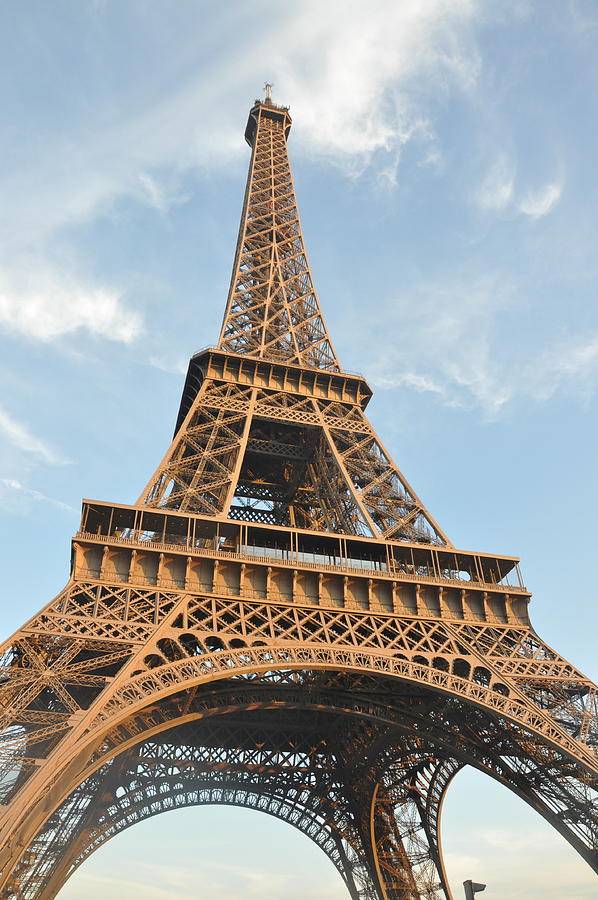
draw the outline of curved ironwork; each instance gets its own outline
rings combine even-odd
[[[497,721],[481,709],[475,739],[458,734],[463,712],[450,697],[440,704],[438,695],[419,687],[393,694],[388,679],[330,673],[284,671],[213,685],[203,693],[194,689],[171,696],[164,704],[143,709],[107,736],[89,766],[86,778],[54,814],[31,845],[38,872],[27,872],[27,859],[18,876],[24,897],[52,896],[36,888],[54,855],[62,861],[61,874],[53,874],[49,884],[60,884],[73,868],[72,851],[77,865],[90,851],[120,829],[116,812],[123,811],[122,828],[132,824],[129,805],[113,807],[109,827],[99,821],[115,802],[117,787],[110,787],[112,770],[117,781],[130,759],[134,774],[147,746],[149,758],[165,741],[172,753],[160,763],[176,765],[167,794],[154,793],[160,778],[145,780],[151,799],[138,805],[139,817],[159,811],[149,801],[173,798],[183,770],[190,776],[198,773],[181,748],[202,747],[204,767],[200,774],[204,791],[221,778],[229,788],[251,792],[255,770],[260,772],[259,792],[277,801],[279,816],[303,829],[327,850],[353,892],[358,872],[361,891],[383,890],[370,885],[376,859],[384,861],[380,871],[388,897],[404,897],[401,872],[408,872],[423,897],[450,897],[439,841],[439,818],[443,795],[454,772],[466,762],[488,773],[525,798],[587,856],[596,837],[592,815],[584,813],[564,775],[570,763],[553,757],[548,772],[542,743],[534,753],[543,763],[529,766],[533,753],[529,735],[506,720]],[[68,850],[72,831],[84,833],[82,850]],[[574,829],[562,814],[575,806],[579,817]],[[204,744],[184,738],[191,728],[204,735]],[[377,796],[375,819],[362,816]],[[372,826],[378,836],[373,852],[370,848]],[[502,763],[499,769],[490,761],[499,751]],[[313,832],[315,810],[319,810],[319,831]],[[524,783],[535,784],[535,791],[521,791]],[[318,757],[315,747],[325,747],[330,748]],[[238,761],[235,772],[231,767],[231,757]],[[77,821],[77,812],[85,819],[84,826]],[[523,751],[529,764],[520,765]],[[215,773],[211,781],[206,780],[209,769]],[[223,723],[214,726],[214,715]]]

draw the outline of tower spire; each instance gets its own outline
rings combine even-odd
[[[288,108],[274,105],[271,98],[271,83],[265,83],[266,99],[256,101],[250,112],[245,136],[252,149],[252,153],[231,281],[219,343],[221,349],[273,361],[280,361],[339,372],[340,366],[325,324],[314,287],[305,248],[287,149],[287,138],[292,124]]]

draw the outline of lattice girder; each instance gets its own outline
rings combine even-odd
[[[244,721],[227,713],[222,723],[214,722],[201,730],[193,723],[178,727],[139,744],[115,759],[98,780],[94,775],[85,783],[93,783],[94,802],[88,803],[82,839],[64,855],[54,839],[47,842],[38,837],[37,870],[43,867],[42,857],[56,859],[60,865],[50,879],[56,889],[72,869],[114,834],[149,815],[186,805],[217,802],[245,805],[279,817],[303,831],[327,853],[347,883],[352,897],[361,896],[354,883],[347,853],[358,838],[343,805],[333,759],[318,736],[306,740],[306,734],[313,734],[318,717],[288,719],[285,726],[268,727],[263,713],[254,725],[246,713]],[[55,891],[46,888],[47,895],[52,897]]]
[[[306,694],[315,711],[329,710],[326,721],[338,710],[376,723],[376,728],[353,732],[345,756],[365,761],[357,772],[353,766],[353,781],[368,792],[380,776],[386,793],[398,804],[396,836],[390,828],[387,815],[382,829],[385,859],[397,878],[397,862],[390,863],[397,841],[406,843],[415,866],[421,897],[438,897],[443,883],[440,849],[437,842],[439,810],[444,789],[456,767],[466,761],[491,774],[526,799],[575,844],[576,835],[568,834],[562,810],[582,809],[565,781],[559,809],[549,808],[538,793],[524,796],[520,787],[523,781],[542,789],[542,778],[553,794],[557,771],[571,769],[566,759],[552,758],[552,772],[548,771],[545,751],[540,743],[535,752],[524,732],[490,717],[471,717],[465,734],[459,732],[467,718],[449,699],[442,705],[433,694],[426,695],[417,690],[396,695],[394,706],[388,706],[389,690],[385,681],[345,676],[339,693],[339,676],[306,672],[298,682],[296,675],[271,672],[266,678],[216,686],[211,696],[196,693],[174,695],[166,707],[149,707],[128,724],[118,727],[103,747],[101,755],[94,755],[89,778],[106,757],[149,739],[143,735],[172,730],[173,721],[184,712],[184,721],[195,715],[205,716],[214,707],[225,712],[227,723],[235,719],[235,710],[250,709],[260,722],[274,709],[305,708]],[[448,771],[440,781],[440,790],[434,789],[434,756],[444,758]],[[294,720],[305,733],[314,721],[314,712],[304,720]],[[529,759],[535,754],[538,762],[532,768],[522,766],[522,755]],[[286,725],[273,730],[283,743]],[[424,779],[414,798],[413,789],[422,773]],[[416,798],[418,827],[414,829],[414,802]],[[389,892],[388,897],[406,897],[410,894]],[[428,850],[422,855],[423,838],[427,836]],[[342,765],[337,772],[337,781],[344,778]],[[450,762],[454,755],[460,757],[461,763]],[[403,847],[401,865],[406,864]]]
[[[339,640],[338,627],[343,615],[337,612],[329,624],[333,629],[327,633],[335,636],[337,647],[327,646],[324,655],[312,644],[294,645],[283,641],[273,645],[254,648],[245,647],[234,651],[226,651],[224,646],[216,653],[201,653],[197,656],[199,644],[177,641],[175,634],[181,635],[181,629],[163,629],[154,646],[155,653],[147,655],[147,646],[140,652],[146,654],[145,675],[134,676],[122,674],[124,692],[122,696],[125,705],[119,706],[118,691],[112,693],[113,699],[104,705],[105,712],[94,720],[90,708],[84,730],[88,740],[97,734],[99,739],[107,724],[115,720],[105,716],[118,714],[119,707],[128,717],[137,705],[140,710],[172,692],[175,685],[180,689],[186,682],[179,677],[185,671],[188,684],[208,683],[215,677],[228,677],[236,671],[248,674],[282,667],[284,671],[300,671],[307,665],[349,671],[367,671],[392,673],[402,679],[409,678],[421,685],[427,681],[433,689],[447,690],[466,679],[451,679],[450,674],[430,667],[427,673],[421,663],[408,665],[404,659],[398,661],[396,656],[380,653],[352,650],[346,642],[349,633],[354,641],[359,637],[351,627],[344,641]],[[583,840],[588,839],[591,848],[595,842],[595,836],[591,824],[594,807],[589,807],[589,830],[578,827],[580,820],[584,826],[584,817],[578,796],[566,785],[558,790],[557,795],[549,797],[554,813],[541,801],[534,800],[534,805],[557,825],[559,809],[581,809],[579,820],[565,834],[590,861],[595,860],[595,853],[593,849],[585,851]],[[464,691],[468,703],[479,704],[484,701],[494,713],[500,712],[512,717],[514,708],[522,709],[521,699],[515,700],[516,706],[501,694],[473,682],[468,690]],[[411,621],[407,627],[407,633],[417,654],[432,650],[440,653],[440,636],[436,629],[426,637],[420,623]],[[556,756],[553,752],[550,761],[549,784],[555,785],[558,771],[568,771],[569,781],[573,771],[583,791],[592,784],[579,766],[572,765],[570,756]],[[296,628],[296,623],[288,619],[288,612],[279,608],[277,614],[272,609],[265,617],[258,606],[250,605],[250,615],[271,623],[270,627],[277,631],[280,625]],[[219,632],[233,642],[230,614],[232,608],[230,604],[220,610],[229,626]],[[174,651],[179,658],[170,663],[158,661],[163,653],[171,655]],[[524,745],[527,759],[532,759],[529,731]],[[194,613],[187,612],[187,618],[185,634],[189,635]],[[541,765],[545,766],[548,758],[545,745],[545,749],[539,753]],[[144,688],[137,701],[133,689],[135,684]],[[537,728],[537,713],[535,718],[526,717],[527,729],[531,723]],[[511,785],[504,775],[503,768],[493,774]],[[539,784],[541,770],[536,766],[534,781]],[[521,756],[521,748],[512,751],[515,759]],[[140,665],[139,654],[136,661],[132,661],[129,666]],[[542,731],[540,736],[545,742],[548,734]],[[442,623],[435,623],[436,628],[442,632]],[[202,677],[201,672],[207,670],[210,675]],[[456,644],[453,637],[451,646],[454,651]],[[509,634],[509,647],[514,643]],[[556,734],[553,728],[551,733],[553,741]],[[310,616],[314,616],[314,610],[309,610]],[[494,753],[497,748],[496,742],[493,746]],[[171,617],[178,611],[174,608]],[[205,616],[200,618],[205,625]],[[426,715],[431,715],[428,708]],[[568,749],[571,754],[570,743]]]
[[[251,111],[247,135],[252,153],[233,274],[219,344],[222,349],[273,360],[294,362],[313,367],[340,371],[339,365],[320,310],[305,252],[286,143],[291,120],[287,110],[257,104]]]
[[[20,879],[24,887],[24,897],[52,896],[73,868],[109,837],[148,815],[189,803],[212,802],[205,790],[228,784],[230,794],[220,802],[243,803],[277,815],[302,829],[326,851],[343,876],[353,897],[378,897],[367,877],[367,857],[354,824],[356,784],[363,788],[372,767],[368,760],[368,747],[376,748],[384,738],[378,727],[351,726],[345,709],[342,714],[346,725],[327,714],[319,721],[318,706],[306,716],[294,715],[282,721],[285,690],[273,684],[279,710],[273,726],[271,700],[263,703],[265,684],[261,684],[262,704],[258,704],[254,686],[239,684],[233,704],[243,697],[252,717],[231,712],[232,695],[225,697],[221,688],[212,699],[226,715],[222,725],[206,723],[203,742],[191,742],[195,748],[189,751],[190,724],[171,728],[176,703],[163,710],[162,717],[167,730],[149,739],[137,734],[140,743],[104,764],[85,781],[35,840],[33,859],[21,868]],[[358,747],[363,763],[358,773],[352,765],[349,780],[343,788],[343,771],[350,771],[340,757],[350,758]],[[178,702],[188,716],[199,700],[205,711],[211,702],[196,695]],[[130,767],[137,799],[132,806],[132,791],[123,792],[122,770]],[[417,751],[402,748],[394,756],[397,768],[404,757],[419,768]],[[189,779],[199,779],[202,795],[187,797]],[[422,841],[417,853],[418,883],[424,888],[427,882],[421,872]],[[154,777],[140,775],[141,763],[152,761]],[[120,819],[113,814],[105,821],[107,805],[120,809]],[[144,724],[156,726],[155,713],[149,710]],[[313,697],[314,677],[308,675],[306,688]],[[68,822],[67,831],[56,829],[55,822]],[[175,792],[181,778],[185,779],[185,791]],[[232,790],[247,795],[244,801],[231,795]],[[430,767],[430,754],[426,754],[422,768]],[[88,805],[75,798],[92,795]],[[296,681],[291,692],[301,701]],[[71,843],[73,831],[81,833],[78,841]],[[299,800],[295,806],[290,802],[294,790]],[[327,696],[326,685],[321,683],[322,699]],[[434,804],[437,791],[427,799]],[[75,821],[74,810],[78,810],[80,822]],[[199,734],[196,721],[192,733]],[[259,729],[259,741],[252,733]],[[158,760],[155,748],[162,748]],[[297,804],[303,810],[298,819]],[[165,776],[170,787],[162,786]]]
[[[69,714],[80,714],[108,681],[101,668],[112,676],[126,660],[136,658],[122,674],[123,688],[119,690],[117,678],[110,681],[110,698],[101,719],[136,695],[142,704],[148,692],[168,690],[173,679],[180,684],[181,676],[202,679],[227,667],[252,664],[259,668],[261,658],[269,659],[258,644],[275,645],[276,659],[300,666],[305,658],[324,666],[337,663],[336,647],[343,666],[372,669],[422,681],[504,712],[593,764],[594,752],[589,749],[596,737],[595,694],[591,684],[530,633],[529,629],[366,614],[357,611],[290,607],[283,603],[239,601],[235,599],[190,597],[174,592],[164,595],[151,591],[127,591],[128,612],[144,609],[145,597],[153,597],[154,626],[134,627],[145,646],[140,650],[127,640],[117,649],[114,644],[95,641],[96,613],[104,622],[104,635],[111,625],[114,636],[123,628],[125,638],[132,636],[130,625],[106,618],[106,593],[100,605],[99,586],[74,585],[53,606],[62,613],[43,614],[32,622],[32,635],[17,642],[9,654],[0,696],[17,727],[29,726],[29,731],[6,738],[9,756],[17,743],[27,758],[29,744],[40,740],[36,726],[64,732]],[[49,726],[44,709],[35,723],[35,708],[27,708],[27,724],[17,718],[20,708],[11,702],[15,691],[22,691],[23,708],[37,696],[45,697],[51,684],[57,685],[65,704],[57,722]],[[28,660],[42,647],[51,665],[31,670]],[[215,634],[218,646],[229,647],[229,657],[218,656],[205,667],[204,655],[211,656]],[[109,596],[117,599],[111,614],[122,612],[122,589],[114,588]],[[68,684],[86,685],[78,703]],[[48,622],[65,636],[59,638],[47,633]],[[251,646],[234,653],[237,642]],[[588,752],[582,754],[584,740],[588,741]]]
[[[219,383],[206,378],[168,452],[138,501],[153,506],[251,520],[235,502],[235,497],[247,496],[247,483],[272,482],[271,523],[346,534],[381,535],[388,538],[451,545],[447,538],[431,517],[382,446],[358,404],[329,403],[303,397],[292,392],[250,390],[238,384]],[[253,474],[257,452],[262,455],[263,476]],[[303,445],[303,466],[298,469],[297,450]],[[307,507],[300,495],[310,491]],[[261,432],[277,435],[270,439],[261,437]],[[254,521],[265,521],[257,512]]]

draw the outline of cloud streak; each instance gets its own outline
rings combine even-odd
[[[498,213],[513,213],[522,215],[536,221],[551,212],[560,200],[563,189],[562,180],[552,180],[534,190],[528,189],[522,194],[516,187],[516,165],[505,155],[501,155],[493,164],[478,189],[476,197],[478,205],[485,210]]]
[[[479,204],[482,208],[492,211],[501,211],[508,207],[513,197],[515,175],[513,166],[506,157],[500,156],[495,162],[484,179],[478,191],[477,198]]]
[[[0,431],[11,444],[21,451],[32,456],[45,463],[52,465],[67,465],[70,461],[56,453],[46,442],[32,434],[27,427],[13,418],[4,410],[0,407]]]
[[[16,479],[8,478],[1,478],[0,483],[8,492],[17,493],[33,501],[47,503],[57,508],[70,513],[77,513],[76,509],[62,501],[49,497],[38,491],[27,487]]]
[[[315,884],[316,878],[303,879],[293,872],[261,871],[248,865],[238,865],[214,862],[201,858],[202,891],[205,895],[223,900],[235,900],[239,897],[258,897],[262,900],[277,900],[282,896],[295,900],[341,900],[345,895],[346,889],[335,872],[330,871],[327,878]],[[83,867],[63,889],[65,897],[79,897],[83,891],[90,900],[125,894],[131,900],[167,900],[175,897],[179,900],[189,900],[197,895],[193,887],[197,879],[196,869],[183,866],[174,867],[167,864],[134,863],[130,867],[125,878],[94,873],[91,867]]]
[[[538,219],[548,214],[554,207],[560,199],[562,192],[562,185],[554,181],[547,184],[535,192],[528,192],[519,202],[517,206],[518,210],[525,215],[533,219]]]
[[[181,191],[176,179],[170,178],[166,179],[142,171],[137,177],[142,190],[140,199],[150,207],[165,215],[172,207],[177,206],[187,201],[188,195]]]
[[[259,16],[250,15],[236,33],[221,24],[222,60],[198,63],[178,79],[165,67],[163,82],[172,85],[145,96],[125,88],[101,132],[86,112],[49,136],[42,156],[32,147],[0,176],[0,190],[11,213],[0,226],[7,243],[46,237],[63,227],[105,214],[117,198],[125,196],[163,211],[178,200],[178,193],[162,181],[159,170],[182,173],[199,166],[228,169],[232,158],[245,158],[237,120],[239,105],[246,107],[247,96],[239,97],[240,86],[262,84],[265,68],[270,69],[278,102],[289,102],[302,124],[296,138],[298,145],[344,166],[349,171],[362,170],[380,153],[394,157],[409,141],[422,141],[426,146],[422,158],[429,158],[434,138],[429,105],[438,92],[471,90],[479,73],[480,57],[470,28],[480,15],[477,0],[403,0],[383,0],[370,9],[353,0],[344,3],[323,5],[311,0],[297,6],[261,4],[269,9],[267,30]],[[234,78],[227,61],[235,58]]]
[[[460,279],[450,282],[421,284],[407,295],[398,296],[384,306],[385,329],[391,334],[409,334],[409,341],[390,342],[383,354],[367,352],[367,356],[375,361],[369,374],[373,383],[385,388],[406,387],[435,394],[447,406],[480,407],[487,416],[496,416],[512,396],[512,389],[505,381],[494,360],[493,337],[497,319],[512,303],[512,287],[497,277],[484,276],[472,280]],[[364,339],[379,347],[380,322],[374,320],[371,324],[372,332]]]
[[[535,357],[525,371],[525,382],[529,384],[531,391],[539,401],[547,401],[560,390],[574,390],[578,395],[586,396],[594,392],[598,378],[598,331],[559,340]]]
[[[381,350],[378,335],[382,326],[379,319],[370,321],[370,330],[362,335],[364,357],[372,360],[368,375],[374,385],[383,389],[406,388],[435,395],[443,405],[481,410],[485,417],[494,418],[518,399],[526,398],[538,403],[546,402],[560,391],[582,399],[593,393],[598,385],[598,333],[592,332],[556,339],[548,346],[530,344],[524,357],[511,347],[508,338],[512,322],[521,303],[517,286],[507,282],[498,275],[421,284],[405,295],[398,295],[382,309],[384,326],[388,334],[409,335],[409,341],[389,340],[387,349]]]

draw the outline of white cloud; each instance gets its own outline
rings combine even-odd
[[[529,341],[525,355],[519,353],[510,340],[511,330],[516,327],[516,312],[520,299],[515,285],[507,283],[499,275],[421,284],[407,294],[395,297],[381,308],[379,319],[369,318],[369,331],[361,330],[364,357],[371,360],[368,376],[373,386],[385,389],[404,388],[435,394],[443,405],[480,409],[487,417],[494,418],[518,398],[525,397],[539,403],[546,402],[559,391],[584,399],[598,387],[598,333],[593,332],[556,339],[548,346]],[[387,348],[380,349],[379,336],[382,327],[389,336]]]
[[[594,29],[598,28],[598,14],[594,0],[570,0],[569,8],[574,26],[582,33],[591,33]]]
[[[248,13],[236,32],[221,21],[211,29],[221,51],[219,58],[199,53],[195,30],[179,53],[197,61],[180,72],[176,57],[160,59],[162,90],[123,85],[117,106],[112,103],[100,130],[95,116],[61,120],[61,128],[44,132],[44,154],[36,142],[22,146],[0,173],[0,192],[5,212],[0,221],[0,235],[8,246],[44,240],[62,228],[106,213],[116,198],[128,196],[164,212],[178,196],[161,178],[166,169],[180,173],[201,165],[229,169],[232,158],[247,159],[237,118],[247,109],[247,85],[262,86],[265,70],[275,83],[275,101],[288,103],[301,124],[295,139],[313,152],[343,164],[349,171],[362,170],[378,152],[395,161],[406,142],[422,141],[422,159],[437,158],[429,103],[452,90],[469,90],[477,79],[481,61],[470,27],[479,18],[479,0],[383,0],[369,7],[356,0],[323,4],[316,0],[307,0],[299,5],[261,4],[268,17]],[[388,169],[388,159],[379,164]]]
[[[557,391],[564,390],[572,391],[579,395],[586,395],[594,391],[598,377],[598,333],[586,334],[559,340],[532,359],[525,371],[525,382],[536,399],[544,401],[550,399]]]
[[[495,416],[512,396],[516,388],[506,376],[494,353],[493,336],[498,317],[512,305],[513,288],[498,277],[487,276],[469,280],[460,278],[452,282],[422,284],[408,295],[396,297],[384,306],[382,313],[386,332],[397,337],[382,354],[379,349],[380,321],[371,320],[372,333],[364,335],[364,340],[375,342],[377,353],[366,355],[375,360],[368,374],[374,385],[386,388],[404,386],[437,394],[444,404],[451,406],[480,407],[487,415]]]
[[[4,410],[0,407],[0,433],[3,433],[10,443],[15,446],[21,451],[29,454],[48,464],[59,465],[67,464],[69,461],[58,454],[46,443],[32,434],[27,427],[13,418]]]
[[[474,0],[448,3],[443,0],[407,0],[401,3],[389,0],[369,7],[358,1],[343,3],[341,15],[337,4],[303,3],[288,26],[296,51],[288,53],[288,44],[281,42],[285,49],[275,61],[277,95],[282,99],[288,97],[301,123],[300,141],[309,146],[312,151],[344,164],[350,171],[361,171],[379,151],[398,159],[402,146],[416,139],[427,145],[421,156],[428,159],[434,138],[433,127],[427,108],[429,99],[434,92],[443,94],[453,89],[468,90],[475,84],[480,68],[479,54],[468,29],[478,16],[479,6]]]
[[[183,358],[173,359],[169,359],[162,356],[153,355],[149,361],[152,366],[160,370],[169,374],[186,375],[188,369],[189,363],[188,359]]]
[[[576,859],[574,852],[561,837],[544,829],[532,829],[524,833],[520,828],[514,839],[513,829],[508,827],[491,829],[477,828],[473,831],[465,826],[463,838],[458,842],[465,845],[467,837],[477,848],[476,858],[471,858],[465,850],[462,854],[447,853],[445,861],[450,880],[455,889],[455,895],[459,897],[464,876],[488,882],[488,889],[503,900],[529,900],[542,897],[548,900],[588,900],[595,896],[595,876]]]
[[[36,502],[46,502],[64,511],[75,513],[78,511],[68,504],[50,497],[36,490],[27,487],[17,480],[10,478],[1,478],[0,483],[7,492],[17,493]],[[1,500],[1,492],[0,494],[0,502]]]
[[[551,182],[534,192],[528,192],[525,196],[517,205],[519,211],[533,219],[541,218],[550,212],[559,200],[562,192],[562,185],[557,182]]]
[[[511,201],[514,188],[514,166],[505,156],[501,156],[493,165],[479,188],[477,198],[480,206],[487,209],[499,211],[505,209]]]
[[[458,870],[471,873],[478,871],[483,871],[483,864],[478,857],[465,853],[454,853],[448,852],[443,854],[445,865],[448,870]]]
[[[556,371],[568,376],[574,376],[590,374],[598,365],[598,334],[590,337],[577,340],[566,345],[553,352],[553,367]]]
[[[186,194],[182,193],[176,179],[162,179],[155,175],[144,172],[138,175],[139,183],[142,189],[141,198],[148,206],[157,210],[164,215],[174,206],[184,203],[188,198]]]
[[[403,385],[410,387],[421,393],[434,393],[444,395],[445,391],[444,387],[429,377],[410,371],[404,371],[396,374],[388,375],[380,374],[376,376],[376,384],[380,387],[395,387]]]
[[[125,343],[129,343],[139,336],[143,327],[140,314],[124,307],[121,296],[115,290],[79,283],[73,278],[57,274],[46,268],[41,268],[35,265],[11,272],[0,270],[0,328],[10,333],[15,333],[34,340],[50,341],[60,336],[82,329],[94,335]]]
[[[563,188],[562,180],[553,180],[534,190],[528,189],[522,197],[516,186],[516,167],[514,161],[503,153],[493,164],[479,187],[476,197],[479,206],[487,210],[497,212],[512,212],[522,214],[534,220],[541,218],[551,212],[560,199]]]

